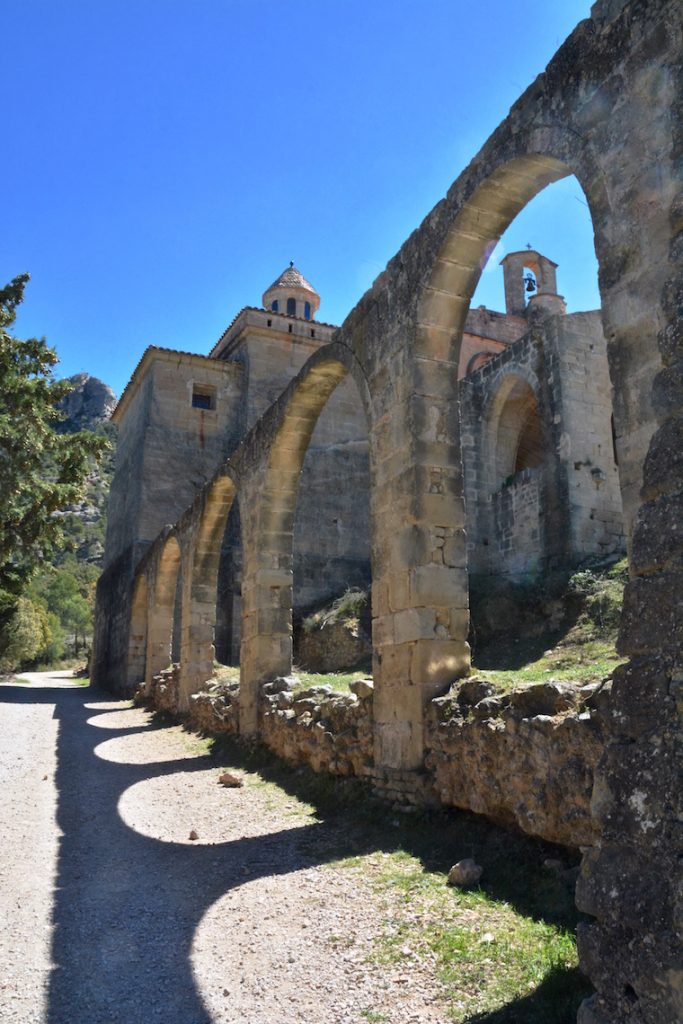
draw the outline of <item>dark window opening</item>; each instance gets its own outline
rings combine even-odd
[[[311,329],[310,332],[310,336],[311,338],[315,338],[315,329]]]
[[[288,327],[288,330],[291,335],[292,332],[292,327],[291,323]]]
[[[269,319],[267,321],[267,326],[270,327],[272,326],[272,321],[273,320]]]
[[[279,302],[278,300],[274,300],[271,305],[271,310],[274,312],[278,312],[279,308]]]
[[[205,388],[197,387],[193,387],[191,407],[207,410],[211,410],[215,408],[215,392]]]
[[[287,298],[287,315],[294,316],[296,315],[296,300],[293,298]]]
[[[311,307],[309,302],[304,302],[304,317],[306,320],[310,320],[311,312]]]

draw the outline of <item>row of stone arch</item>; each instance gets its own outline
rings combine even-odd
[[[319,412],[344,373],[353,373],[366,407],[370,437],[376,762],[384,765],[417,769],[422,758],[422,714],[426,698],[467,669],[467,574],[458,409],[453,393],[464,317],[488,252],[519,211],[545,186],[573,172],[582,186],[593,220],[603,314],[615,400],[614,413],[625,511],[629,516],[638,505],[621,636],[621,651],[636,660],[615,678],[611,731],[596,782],[595,812],[602,828],[601,846],[586,853],[579,891],[582,908],[599,919],[582,930],[581,956],[600,993],[582,1015],[582,1021],[674,1020],[680,1009],[680,973],[676,975],[674,914],[680,902],[673,824],[681,815],[680,790],[673,768],[682,725],[668,696],[683,649],[681,491],[683,484],[683,417],[681,297],[683,161],[673,98],[680,93],[681,10],[673,0],[598,4],[540,76],[346,319],[331,347],[316,354],[175,526],[158,538],[137,571],[129,663],[135,666],[143,644],[153,666],[168,627],[172,576],[183,564],[181,671],[184,696],[211,674],[211,630],[220,539],[231,502],[239,493],[244,549],[242,662],[244,731],[255,729],[255,697],[259,680],[288,671],[291,659],[292,520],[303,455]],[[644,873],[655,881],[631,913]]]

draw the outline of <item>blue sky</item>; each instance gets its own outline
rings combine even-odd
[[[528,5],[499,0],[289,0],[22,0],[1,2],[4,43],[0,75],[6,142],[1,171],[4,227],[0,249],[0,279],[27,270],[32,275],[16,333],[44,336],[60,355],[63,376],[84,370],[99,376],[119,393],[148,343],[206,353],[241,306],[260,304],[262,292],[292,259],[322,295],[320,319],[339,324],[404,240],[443,194],[580,19],[589,15],[590,0]],[[571,178],[546,190],[515,220],[497,256],[530,243],[559,263],[558,282],[571,311],[599,305],[591,226],[579,185]],[[473,302],[502,309],[502,275],[489,264]]]

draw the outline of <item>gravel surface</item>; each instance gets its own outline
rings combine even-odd
[[[158,728],[148,713],[73,684],[65,673],[26,673],[31,685],[0,684],[0,768],[3,798],[0,813],[4,849],[0,861],[0,1020],[5,1024],[151,1024],[239,1024],[361,1024],[368,1021],[431,1024],[448,1020],[430,964],[383,966],[372,962],[373,939],[387,924],[387,907],[358,870],[333,863],[340,850],[362,848],[364,838],[350,834],[348,822],[319,821],[293,796],[245,771],[243,789],[218,785],[219,768],[194,739],[175,726]]]

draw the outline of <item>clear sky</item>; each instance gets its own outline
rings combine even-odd
[[[32,275],[16,333],[45,336],[61,357],[60,373],[92,372],[120,392],[148,343],[206,353],[242,305],[260,305],[262,292],[292,259],[322,295],[319,319],[339,324],[410,233],[447,189],[580,19],[589,15],[590,0],[521,4],[503,0],[151,0],[0,0],[3,40],[0,75],[5,141],[1,172],[3,216],[0,277],[4,281],[27,269]],[[578,182],[569,178],[547,189],[513,222],[497,255],[531,244],[559,263],[558,282],[571,311],[599,305],[590,220]],[[473,302],[502,309],[502,280],[490,262]]]

